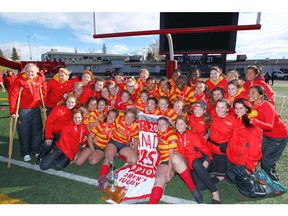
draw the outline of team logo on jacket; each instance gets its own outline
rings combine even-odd
[[[225,121],[225,124],[229,126],[232,126],[232,123],[228,121]]]

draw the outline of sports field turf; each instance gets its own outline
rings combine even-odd
[[[19,148],[19,141],[16,134],[14,142],[11,168],[7,168],[9,131],[9,118],[6,93],[0,94],[0,106],[6,109],[0,112],[0,203],[18,203],[41,204],[105,204],[106,202],[100,199],[103,192],[97,190],[96,184],[100,166],[92,166],[87,163],[80,167],[70,165],[61,172],[52,170],[46,172],[40,171],[38,166],[34,164],[35,159],[27,163],[22,161]],[[222,203],[225,204],[288,204],[288,193],[278,196],[253,199],[246,198],[239,193],[234,185],[229,184],[226,180],[217,184],[217,188],[219,189]],[[161,203],[170,203],[171,197],[180,198],[177,202],[182,203],[195,201],[186,186],[178,176],[175,176],[170,183],[166,186],[165,191],[166,199],[161,200]],[[288,188],[288,150],[287,147],[278,163],[277,169],[280,177],[280,183]],[[287,95],[288,89],[288,84],[286,80],[286,85],[275,85],[274,90],[278,93]],[[288,124],[288,98],[286,98],[285,106],[282,113],[282,117]],[[204,203],[211,203],[211,195],[209,190],[202,191],[204,199]],[[276,97],[276,103],[278,109],[281,104],[281,97]],[[122,160],[116,159],[117,167],[124,164]]]

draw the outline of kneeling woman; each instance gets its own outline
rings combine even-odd
[[[234,101],[235,113],[238,118],[238,125],[234,127],[233,134],[228,144],[227,150],[226,152],[228,161],[227,162],[227,169],[226,171],[228,179],[237,185],[239,192],[246,196],[251,198],[260,197],[265,195],[265,191],[263,187],[257,183],[252,181],[252,177],[250,174],[254,172],[259,160],[260,160],[262,155],[261,151],[262,139],[262,130],[258,127],[253,126],[249,117],[256,117],[251,115],[252,114],[257,115],[257,112],[252,112],[252,106],[248,100],[243,98],[239,98]]]
[[[183,161],[183,163],[174,164],[174,159],[172,158],[176,155],[174,154],[177,150],[177,136],[174,130],[170,125],[169,120],[165,117],[160,117],[158,120],[158,149],[160,156],[160,160],[161,160],[160,164],[157,168],[156,173],[154,186],[153,186],[148,204],[157,204],[160,200],[163,194],[164,186],[171,180],[174,175],[174,172],[177,172],[186,184],[196,199],[197,203],[202,203],[202,196],[196,187],[191,177],[186,161]]]
[[[74,119],[70,123],[63,128],[60,139],[53,148],[48,154],[44,156],[40,162],[40,169],[45,170],[50,168],[54,168],[57,170],[61,170],[65,168],[70,162],[74,160],[75,155],[79,152],[80,148],[79,145],[83,145],[84,141],[85,141],[88,134],[87,126],[83,122],[83,114],[81,110],[74,110],[72,115]]]

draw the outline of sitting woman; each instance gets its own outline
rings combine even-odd
[[[180,155],[177,154],[175,161],[175,153],[177,150],[177,143],[178,139],[176,134],[174,130],[170,125],[169,120],[165,117],[160,117],[157,122],[158,122],[158,146],[157,146],[160,156],[160,165],[157,167],[154,186],[153,186],[148,204],[157,204],[160,200],[163,194],[164,188],[167,183],[171,180],[174,175],[174,171],[178,173],[186,184],[198,203],[202,203],[203,199],[201,194],[195,185],[192,179],[185,159]]]
[[[75,159],[74,162],[76,165],[81,166],[88,158],[89,160],[89,164],[94,165],[98,164],[104,157],[105,149],[108,142],[115,128],[115,121],[118,116],[118,112],[119,113],[117,109],[114,108],[110,110],[109,109],[107,117],[104,120],[99,122],[96,127],[94,127],[91,131],[88,136],[88,146],[85,147],[79,154]]]
[[[79,145],[83,144],[87,137],[88,133],[87,127],[83,122],[83,114],[81,110],[77,109],[73,111],[73,121],[71,121],[66,125],[63,128],[60,139],[49,153],[42,158],[40,162],[40,169],[47,170],[51,168],[55,168],[57,170],[63,170],[70,162],[74,160],[75,155],[79,152],[80,148]]]
[[[71,120],[72,116],[72,112],[71,112],[74,108],[76,104],[76,97],[73,95],[69,95],[64,103],[64,104],[54,107],[48,117],[45,124],[45,140],[42,144],[40,149],[40,153],[37,159],[36,163],[39,164],[41,158],[45,155],[55,146],[56,142],[60,139],[60,135],[62,131],[64,126],[68,124]]]
[[[105,156],[104,161],[100,169],[100,176],[98,181],[99,183],[98,190],[102,190],[106,181],[106,177],[109,171],[109,163],[114,160],[117,153],[121,156],[125,157],[128,164],[133,165],[137,164],[138,156],[138,144],[139,128],[136,122],[137,116],[137,112],[133,109],[126,109],[124,116],[120,114],[116,120],[116,123],[114,132],[111,136],[111,138],[106,147],[105,152]]]

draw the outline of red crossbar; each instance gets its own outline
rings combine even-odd
[[[199,33],[220,32],[230,31],[251,30],[257,30],[261,29],[261,25],[260,24],[256,24],[254,25],[241,25],[221,26],[200,27],[186,28],[180,28],[168,29],[150,30],[140,31],[122,32],[114,33],[94,34],[93,37],[94,39],[101,38],[121,37],[132,36],[154,35],[157,34],[174,34],[195,33]]]

